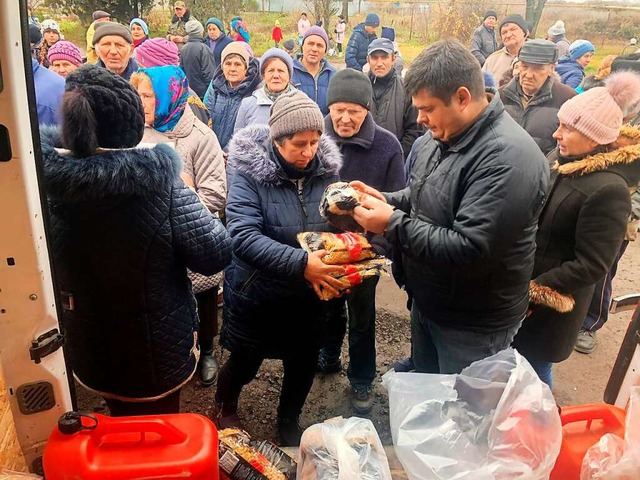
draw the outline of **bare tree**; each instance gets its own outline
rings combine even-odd
[[[547,0],[526,0],[526,11],[525,18],[533,24],[532,34],[536,31],[545,5]]]
[[[309,11],[313,12],[314,17],[317,21],[322,19],[323,26],[327,32],[330,32],[330,22],[332,17],[337,14],[339,8],[335,5],[339,2],[335,0],[304,0],[303,3]]]

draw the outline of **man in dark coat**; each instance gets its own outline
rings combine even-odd
[[[528,291],[533,265],[537,219],[548,189],[549,171],[547,161],[529,135],[506,113],[498,95],[485,93],[483,74],[476,59],[458,40],[438,41],[422,52],[412,64],[405,79],[405,86],[419,112],[418,121],[428,128],[420,154],[411,170],[408,187],[395,193],[382,193],[365,185],[353,185],[369,194],[354,211],[354,219],[369,232],[383,234],[393,247],[395,263],[401,263],[402,282],[411,298],[412,354],[416,371],[426,373],[457,373],[474,361],[484,358],[508,347],[521,324],[528,306]]]
[[[499,90],[505,109],[514,119],[521,126],[530,134],[545,155],[555,148],[556,142],[552,136],[559,124],[557,116],[558,111],[564,102],[576,95],[575,90],[564,85],[554,78],[553,72],[558,56],[557,48],[552,41],[537,39],[526,42],[521,49],[519,54],[520,66],[519,74]]]
[[[212,51],[204,42],[203,36],[204,28],[202,24],[197,20],[190,20],[186,25],[186,30],[188,35],[188,39],[186,44],[180,52],[180,65],[184,71],[189,82],[189,86],[194,90],[202,100],[215,72],[214,59]]]
[[[396,71],[395,66],[397,55],[392,41],[385,38],[375,39],[369,46],[367,61],[370,68],[368,76],[372,84],[372,102],[370,106],[370,111],[375,121],[378,125],[394,134],[401,143],[405,158],[407,157],[415,140],[425,131],[417,122],[417,112],[411,101],[411,97],[405,94],[402,77]]]
[[[498,41],[495,27],[497,20],[497,14],[495,10],[488,10],[484,16],[483,23],[474,32],[471,44],[470,51],[479,62],[481,66],[484,65],[486,58],[498,49]]]
[[[364,73],[349,69],[342,69],[332,78],[327,95],[330,113],[325,119],[325,131],[337,142],[343,157],[343,164],[340,170],[340,178],[344,181],[360,180],[381,191],[395,191],[405,187],[404,160],[401,145],[392,133],[376,125],[369,110],[372,100],[372,89],[370,81]],[[345,304],[348,312],[349,338],[349,359],[348,376],[352,389],[351,403],[356,413],[362,415],[370,412],[373,401],[372,384],[376,375],[375,326],[375,294],[379,277],[375,276],[366,280],[352,289],[351,293],[332,302],[337,312],[329,318],[329,335],[319,359],[319,370],[326,373],[340,371],[340,354],[347,323]],[[369,239],[374,245],[385,241],[382,237]]]
[[[367,62],[367,52],[369,44],[377,38],[376,31],[380,24],[380,19],[378,15],[374,13],[369,13],[366,17],[365,22],[359,24],[354,27],[346,48],[345,61],[347,67],[361,71]]]

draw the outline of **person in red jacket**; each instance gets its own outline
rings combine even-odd
[[[281,29],[279,20],[275,20],[275,25],[272,31],[272,38],[275,44],[275,48],[279,48],[279,45],[283,38],[282,30]]]

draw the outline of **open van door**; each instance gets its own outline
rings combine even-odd
[[[64,340],[60,332],[50,266],[45,224],[47,220],[43,214],[44,193],[40,188],[41,159],[31,60],[29,51],[26,0],[3,0],[0,5],[0,370],[4,378],[5,394],[1,398],[7,399],[10,409],[0,408],[0,415],[13,415],[19,443],[29,468],[34,472],[41,473],[41,458],[46,441],[61,414],[72,409],[69,378],[61,347]],[[11,422],[7,417],[0,419]]]

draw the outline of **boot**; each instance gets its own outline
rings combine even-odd
[[[280,446],[299,446],[303,430],[299,424],[299,417],[278,417],[278,431],[281,441]]]
[[[215,356],[211,353],[201,355],[199,363],[199,374],[201,381],[204,386],[210,386],[214,384],[217,379],[220,366]]]

